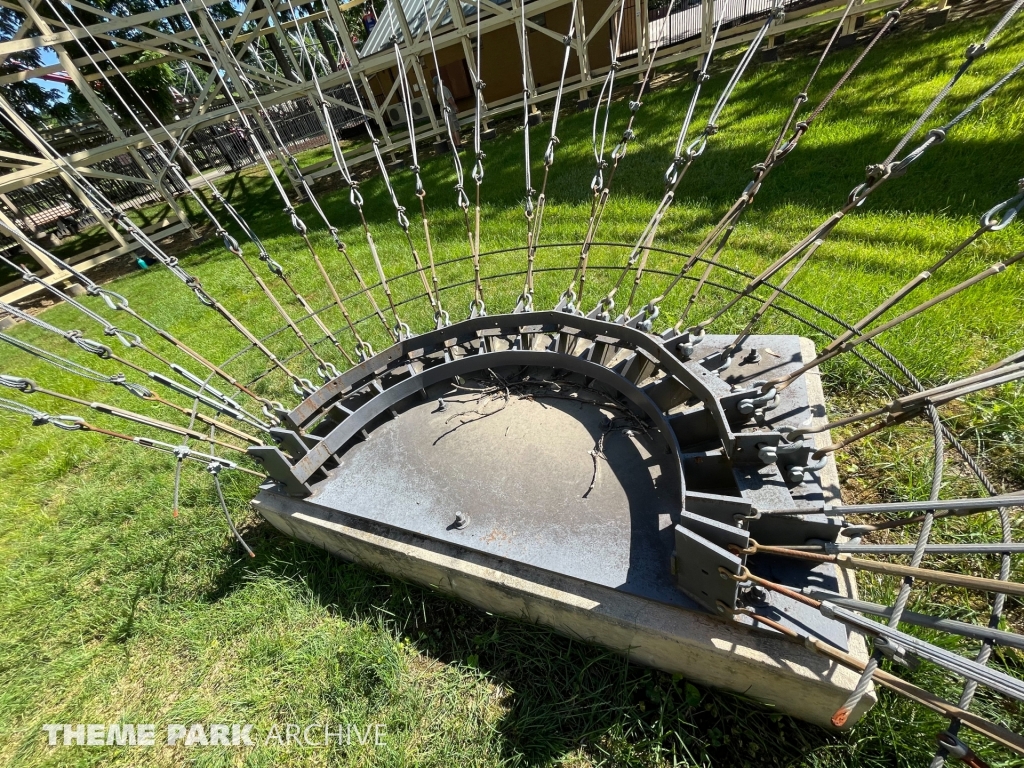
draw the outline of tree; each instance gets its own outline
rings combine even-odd
[[[172,87],[183,85],[163,54],[151,51],[118,51],[122,46],[112,40],[81,38],[77,41],[65,43],[65,47],[73,58],[83,58],[87,52],[96,59],[97,67],[90,64],[79,67],[83,74],[94,74],[101,68],[111,85],[100,79],[91,81],[94,91],[107,110],[129,129],[134,130],[135,124],[132,113],[145,120],[148,116],[147,106],[163,124],[174,120],[176,108]],[[147,40],[147,27],[167,33],[183,32],[189,29],[187,18],[181,14],[158,19],[140,26],[132,22],[131,15],[178,6],[177,0],[82,0],[104,14],[94,13],[77,8],[73,13],[61,4],[55,4],[54,9],[62,21],[70,25],[89,25],[110,17],[124,15],[126,26],[113,32],[114,36],[129,42]],[[228,2],[210,4],[211,16],[217,21],[237,16],[237,10]],[[88,114],[91,110],[84,95],[73,87],[70,102],[79,114]],[[173,51],[179,48],[173,44],[167,47]],[[132,89],[145,101],[145,107]],[[197,21],[194,10],[190,18]],[[193,52],[182,48],[181,53]],[[118,94],[111,93],[111,88],[116,89]],[[132,87],[124,86],[125,79]]]
[[[22,118],[34,127],[39,128],[55,124],[72,122],[77,118],[74,108],[66,101],[60,89],[47,87],[37,80],[21,80],[0,85],[0,93]],[[29,49],[7,58],[0,66],[0,75],[7,75],[42,66],[40,49]],[[0,141],[29,154],[34,154],[33,145],[0,113]],[[0,41],[12,40],[26,19],[20,12],[0,6]]]

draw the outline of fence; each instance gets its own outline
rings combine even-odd
[[[259,157],[247,139],[240,121],[230,120],[222,123],[196,129],[184,146],[199,171],[228,166],[233,172],[259,162]],[[320,111],[309,98],[300,98],[269,107],[265,112],[266,119],[270,120],[291,152],[299,152],[326,145],[328,138],[322,127]],[[338,136],[361,125],[368,119],[360,113],[342,106],[331,104],[327,110],[332,124]],[[361,91],[357,94],[350,85],[324,90],[325,96],[351,104],[366,103],[365,95]],[[264,150],[270,154],[272,147],[262,132],[257,131],[256,138]]]
[[[696,39],[701,36],[702,20],[702,0],[684,0],[673,6],[672,15],[668,14],[669,6],[665,4],[658,7],[649,9],[649,25],[651,45],[668,46]],[[764,19],[766,15],[775,4],[775,0],[719,0],[714,7],[715,18],[720,18],[724,29]],[[792,10],[818,4],[821,0],[783,0],[783,9]],[[624,35],[627,28],[624,24]]]
[[[96,223],[95,217],[85,209],[61,177],[51,177],[10,192],[0,202],[0,208],[26,231],[37,237],[47,235],[58,238],[64,238]],[[149,182],[146,174],[128,153],[97,162],[92,169],[139,178],[138,182],[107,178],[90,179],[113,204],[123,211],[163,200],[161,194]],[[157,153],[152,147],[140,149],[140,154],[151,170],[159,174],[163,167]],[[164,183],[173,194],[184,192],[186,188],[167,176]]]
[[[677,0],[670,15],[666,0],[624,0],[621,56],[628,71],[637,68],[637,43],[645,37],[637,27],[639,2],[650,3],[647,44],[661,48],[661,58],[671,62],[694,55],[699,49],[706,9],[702,9],[701,0]],[[17,187],[21,180],[2,185],[8,192],[0,197],[0,209],[37,239],[64,238],[96,222],[60,177],[29,181],[26,187]],[[205,112],[181,118],[186,134],[183,143],[194,168],[182,158],[177,158],[184,171],[227,169],[235,171],[254,165],[260,160],[237,119],[231,117],[223,97],[211,97]],[[165,174],[163,164],[153,147],[139,149],[141,160],[151,171],[146,174],[131,155],[122,154],[89,164],[89,168],[115,173],[122,179],[94,177],[94,183],[121,209],[159,202],[164,198],[148,177],[159,176],[167,192],[175,195],[186,191]],[[308,96],[308,86],[288,85],[286,101],[266,108],[266,115],[290,150],[296,153],[328,144],[328,138],[322,127],[319,107]],[[764,19],[777,0],[716,0],[713,11],[723,24],[722,46],[744,30],[729,34],[724,30]],[[339,135],[359,130],[368,118],[353,109],[331,103],[328,117]],[[131,250],[130,244],[110,249],[108,242],[79,254],[94,264]],[[325,96],[349,103],[370,104],[366,94],[345,85],[326,90]],[[843,0],[782,0],[787,11],[812,7],[837,9]],[[781,26],[780,32],[821,23],[816,14],[798,14]],[[82,134],[64,129],[63,137],[73,136],[75,146],[61,146],[62,154],[79,151],[86,157],[96,142],[84,146]],[[516,107],[513,102],[500,99],[487,107],[493,117]],[[372,77],[387,68],[358,61],[351,66]],[[312,179],[332,172],[329,160],[308,169]],[[407,140],[400,132],[385,139],[388,147],[403,148]],[[187,224],[179,222],[153,232],[165,237],[183,229]],[[472,46],[472,25],[461,25],[455,32]],[[255,137],[268,152],[273,146],[260,130]],[[899,0],[880,0],[871,4],[872,9],[893,4]],[[441,129],[432,129],[419,134],[424,139],[435,136]],[[115,137],[100,137],[98,145],[109,146]],[[368,158],[366,152],[350,159],[357,163]],[[9,245],[0,238],[0,250]]]

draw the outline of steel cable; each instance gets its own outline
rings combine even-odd
[[[571,49],[572,38],[576,28],[577,2],[572,4],[568,30],[563,38],[564,48],[561,71],[553,105],[550,134],[543,158],[544,174],[535,210],[532,199],[533,190],[530,175],[529,134],[529,120],[526,76],[529,54],[526,41],[525,2],[521,2],[523,38],[524,118],[524,139],[527,150],[525,158],[527,197],[525,214],[527,221],[527,268],[524,289],[517,306],[517,311],[530,311],[533,306],[534,281],[533,277],[536,252],[540,239],[546,207],[548,179],[559,141],[557,129]],[[613,73],[618,65],[618,31],[609,75],[613,78]],[[620,17],[625,1],[620,0]],[[611,96],[609,91],[609,105]]]

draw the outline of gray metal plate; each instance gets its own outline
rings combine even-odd
[[[368,440],[348,447],[326,479],[315,484],[308,501],[394,528],[682,608],[696,609],[699,605],[679,590],[670,569],[681,508],[678,487],[666,481],[664,444],[655,434],[608,432],[594,477],[595,449],[613,411],[575,400],[516,397],[479,402],[445,382],[428,388],[427,398],[372,429]],[[820,502],[823,492],[814,482],[792,490],[777,477],[762,476],[753,465],[734,473],[726,461],[726,471],[705,479],[712,487],[694,489],[715,493],[720,482],[763,510]],[[738,357],[722,377],[733,383],[775,376],[801,363],[798,337],[754,337],[749,342],[761,349],[761,361],[755,365]],[[750,606],[759,612],[846,648],[844,627],[775,594],[767,605]],[[808,567],[806,563],[757,557],[756,572],[799,589],[809,585],[832,590],[837,584],[834,566]],[[778,408],[768,414],[770,422],[795,425],[812,416],[803,379],[785,390]],[[700,350],[706,355],[727,344],[729,337],[708,337]],[[692,455],[687,460],[698,470],[720,457]],[[457,512],[470,518],[465,528],[454,526]],[[443,394],[448,408],[440,411],[436,399]]]
[[[446,398],[447,411],[438,411],[436,387],[430,398],[374,430],[370,439],[349,449],[327,479],[314,486],[311,502],[427,536],[681,607],[697,608],[674,584],[670,569],[674,525],[680,514],[678,495],[662,479],[663,444],[658,437],[612,431],[606,437],[593,490],[587,492],[594,476],[594,451],[610,412],[583,403],[560,399],[514,399],[502,409],[500,401],[492,401],[479,409],[493,415],[481,416],[465,394]],[[456,511],[468,515],[471,523],[462,530],[453,527]]]

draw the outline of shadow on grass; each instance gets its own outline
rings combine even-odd
[[[657,764],[670,763],[745,766],[780,766],[804,763],[817,749],[842,747],[841,738],[738,697],[698,686],[676,676],[635,665],[611,651],[555,634],[545,628],[491,615],[439,594],[338,559],[313,546],[287,539],[262,520],[243,533],[257,554],[254,560],[237,561],[225,570],[206,599],[217,602],[252,580],[254,571],[306,586],[314,600],[348,623],[368,621],[392,637],[408,637],[419,654],[449,664],[473,668],[507,694],[501,703],[507,709],[498,726],[501,753],[510,763],[549,764],[578,752],[615,763],[646,759]]]

